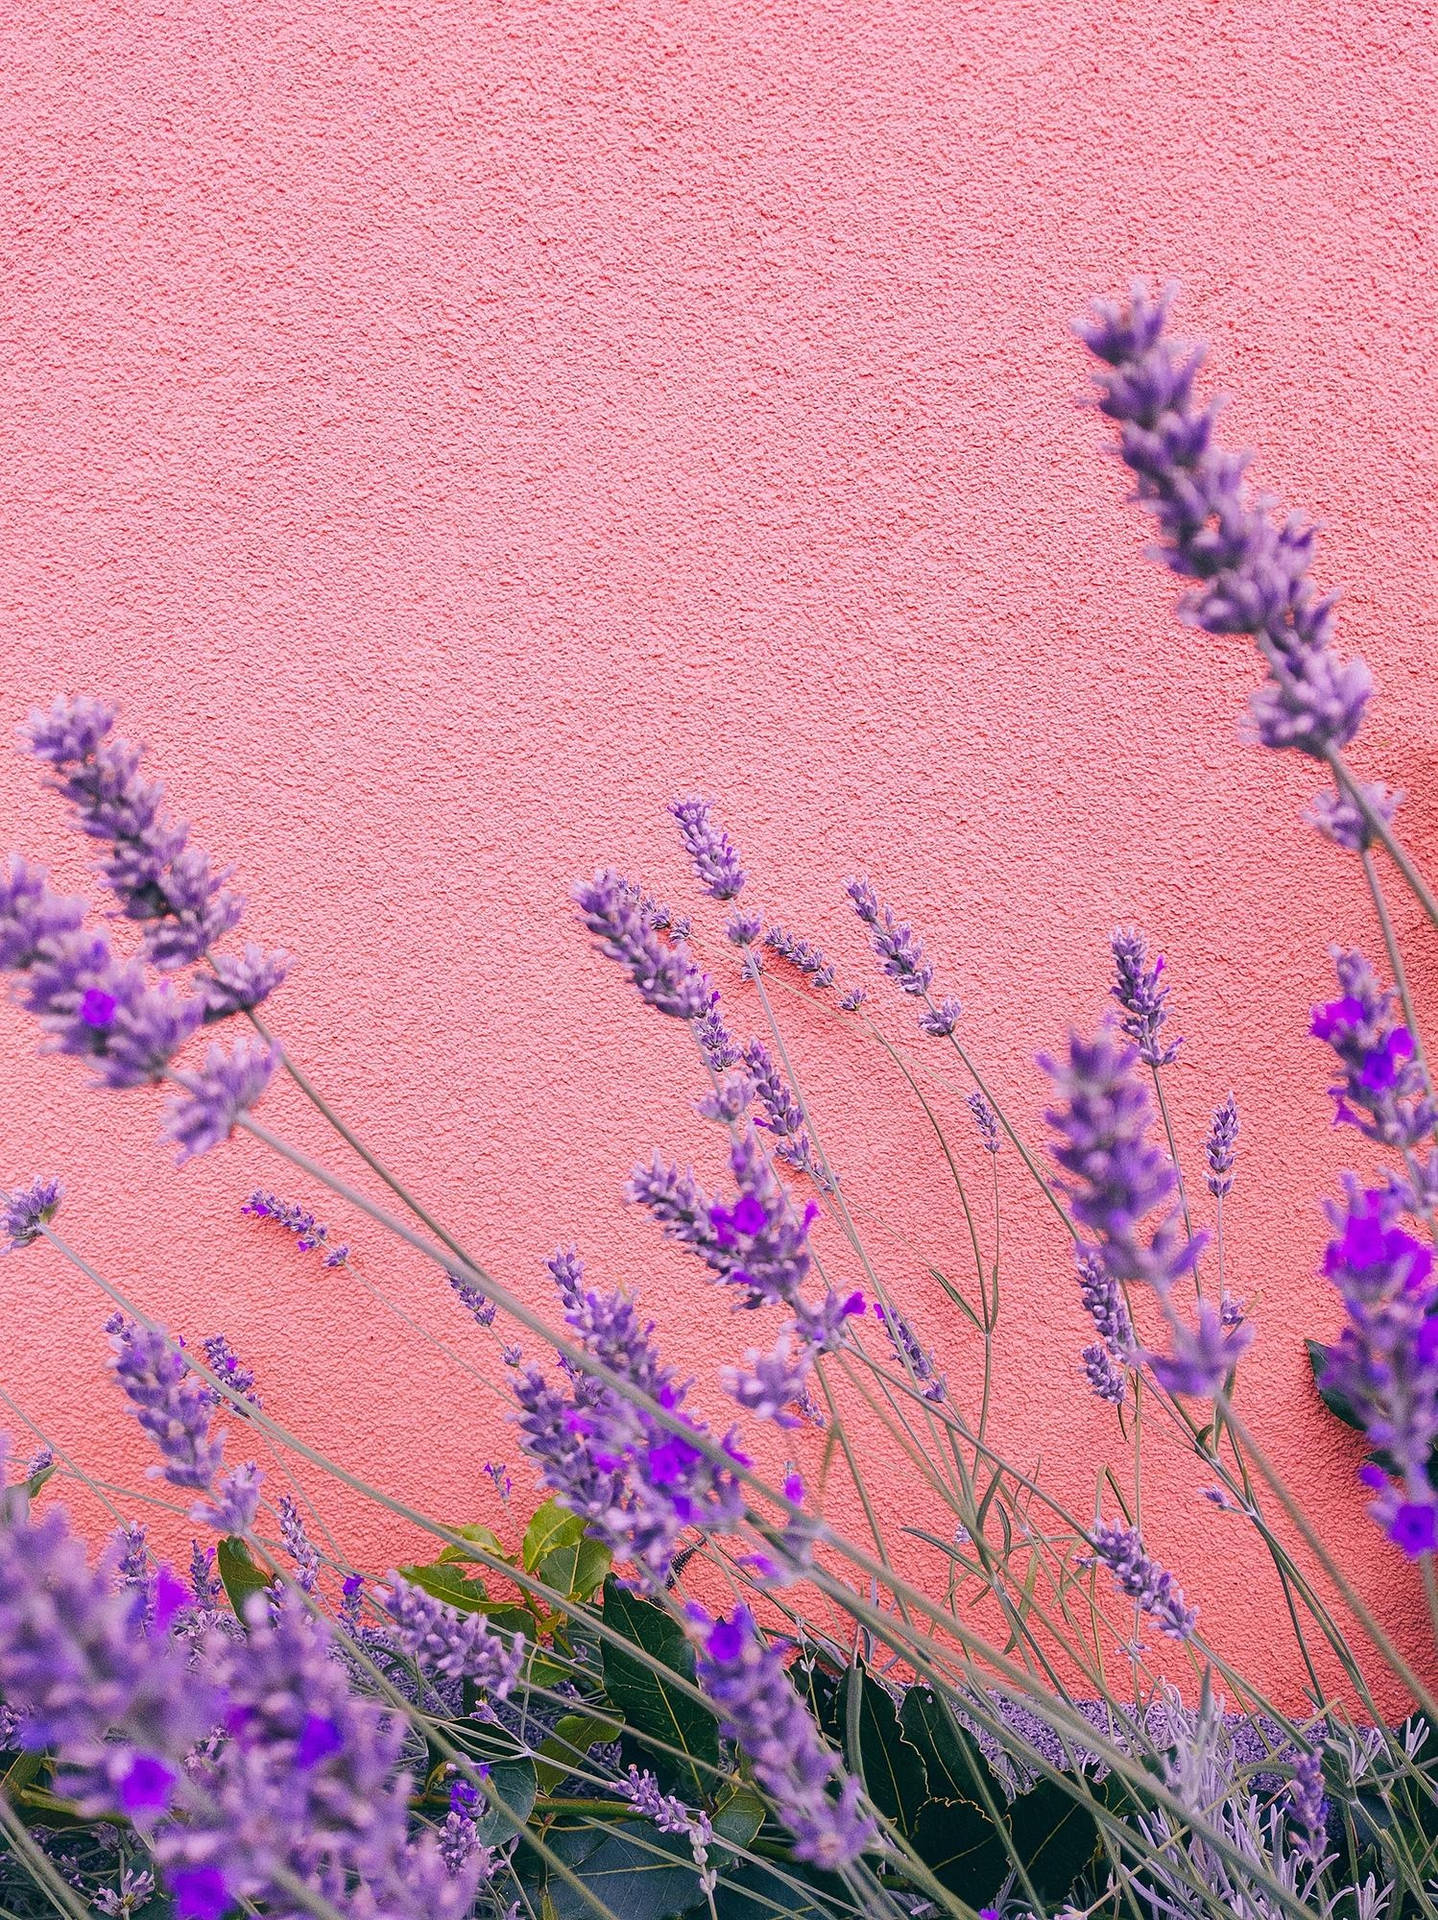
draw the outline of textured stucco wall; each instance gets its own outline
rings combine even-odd
[[[769,909],[862,966],[840,884],[861,865],[922,924],[976,1051],[1032,1127],[1041,1104],[1031,1055],[1102,1005],[1108,928],[1138,918],[1168,952],[1186,1047],[1173,1084],[1186,1149],[1230,1084],[1244,1103],[1243,1172],[1230,1209],[1231,1264],[1261,1323],[1243,1394],[1267,1440],[1408,1645],[1417,1641],[1415,1588],[1354,1509],[1354,1451],[1313,1406],[1299,1338],[1332,1329],[1316,1200],[1354,1143],[1329,1131],[1322,1058],[1303,1034],[1331,938],[1374,938],[1355,873],[1297,823],[1314,777],[1239,744],[1248,653],[1178,628],[1092,414],[1066,322],[1088,296],[1140,272],[1177,276],[1263,482],[1325,524],[1322,579],[1343,586],[1345,632],[1382,681],[1359,758],[1409,788],[1408,836],[1435,854],[1434,57],[1431,15],[1396,4],[894,4],[112,5],[16,0],[0,28],[3,730],[61,688],[118,694],[206,846],[240,863],[254,930],[297,956],[274,1024],[366,1135],[507,1278],[540,1296],[540,1257],[577,1236],[601,1272],[636,1283],[711,1404],[718,1362],[753,1339],[618,1200],[627,1167],[654,1144],[712,1157],[683,1043],[587,954],[565,903],[574,876],[614,858],[693,905],[662,803],[694,785],[718,797]],[[396,1492],[450,1515],[493,1514],[477,1463],[508,1455],[496,1359],[422,1268],[346,1221],[368,1277],[460,1349],[486,1378],[467,1374],[345,1283],[236,1215],[247,1186],[273,1170],[244,1143],[177,1175],[155,1145],[152,1100],[94,1094],[0,1010],[0,1175],[63,1172],[76,1242],[192,1337],[221,1325],[261,1372],[270,1408]],[[802,1015],[795,1044],[876,1244],[959,1382],[972,1379],[971,1345],[923,1269],[964,1253],[932,1142],[870,1052]],[[1083,1329],[1061,1243],[1005,1154],[1002,1435],[1082,1503],[1112,1432],[1073,1371]],[[94,1469],[144,1464],[102,1370],[99,1301],[43,1250],[4,1264],[0,1386]],[[1222,1644],[1280,1687],[1297,1685],[1275,1586],[1248,1537],[1198,1499],[1199,1468],[1160,1440],[1152,1465],[1152,1529]],[[5,838],[83,884],[86,855],[17,755],[0,753]],[[975,1170],[957,1083],[932,1055],[941,1105]],[[1434,1003],[1434,953],[1401,903],[1421,998]],[[314,1145],[321,1132],[280,1092],[268,1115]]]

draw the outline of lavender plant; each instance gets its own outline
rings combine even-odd
[[[0,1898],[9,1912],[297,1915],[756,1920],[761,1916],[1327,1916],[1374,1920],[1438,1913],[1438,1769],[1429,1750],[1434,1700],[1277,1475],[1240,1409],[1248,1348],[1265,1331],[1225,1285],[1223,1204],[1236,1176],[1238,1104],[1217,1103],[1196,1188],[1186,1181],[1165,1085],[1180,1044],[1167,1025],[1178,984],[1138,931],[1114,932],[1112,1010],[1041,1058],[1052,1092],[1045,1146],[1022,1137],[957,993],[936,993],[937,951],[863,878],[846,887],[873,958],[915,1023],[897,1044],[817,945],[763,912],[755,878],[707,799],[675,799],[678,839],[715,924],[692,922],[612,867],[575,890],[580,922],[651,1010],[690,1029],[697,1111],[716,1129],[706,1167],[651,1153],[626,1193],[759,1340],[718,1378],[735,1411],[723,1432],[701,1419],[635,1297],[591,1284],[575,1249],[550,1257],[557,1313],[537,1313],[382,1165],[269,1034],[258,1014],[286,967],[254,941],[227,953],[243,904],[176,823],[105,703],[81,697],[32,716],[27,743],[101,857],[129,954],[20,859],[0,886],[0,960],[48,1050],[87,1059],[102,1087],[170,1086],[165,1132],[185,1161],[243,1130],[340,1209],[429,1257],[443,1286],[433,1328],[416,1326],[305,1202],[258,1190],[244,1204],[472,1376],[463,1343],[493,1340],[539,1503],[508,1547],[509,1470],[489,1461],[474,1478],[491,1518],[448,1524],[408,1508],[297,1435],[222,1334],[175,1338],[88,1259],[58,1178],[42,1173],[5,1197],[6,1250],[27,1261],[47,1249],[108,1303],[113,1375],[157,1453],[152,1477],[195,1496],[188,1580],[157,1558],[125,1495],[47,1439],[0,1498],[0,1736],[5,1741]],[[1325,1265],[1347,1324],[1316,1364],[1328,1400],[1367,1435],[1362,1481],[1396,1576],[1413,1560],[1438,1620],[1438,1298],[1432,1273],[1438,1111],[1379,874],[1382,853],[1438,925],[1433,899],[1393,829],[1399,796],[1346,763],[1374,689],[1367,669],[1336,654],[1332,602],[1311,585],[1312,532],[1272,518],[1194,395],[1199,361],[1167,338],[1167,302],[1139,290],[1080,328],[1165,563],[1189,582],[1182,617],[1211,635],[1251,634],[1266,672],[1252,709],[1255,739],[1322,763],[1335,783],[1309,816],[1370,887],[1393,988],[1358,953],[1337,953],[1338,996],[1311,1020],[1335,1059],[1335,1112],[1391,1164],[1343,1184]],[[1001,1285],[1001,1164],[1033,1183],[1071,1257],[1092,1338],[1073,1361],[1114,1422],[1091,1508],[1076,1512],[1037,1463],[1008,1458],[991,1436]],[[794,994],[866,1039],[900,1075],[940,1145],[974,1271],[933,1274],[944,1304],[902,1298],[880,1221],[853,1202],[782,1013]],[[1280,1580],[1310,1698],[1287,1712],[1223,1656],[1159,1550],[1168,1529],[1143,1472],[1157,1431],[1198,1461],[1193,1496],[1260,1539]],[[377,1567],[334,1540],[312,1493],[329,1475],[430,1538],[431,1559]],[[385,1207],[270,1128],[256,1109],[279,1068],[393,1197]],[[856,1414],[880,1421],[913,1486],[899,1538],[854,1433]],[[90,1556],[46,1489],[70,1477],[114,1513],[114,1543]],[[818,1450],[819,1473],[758,1468],[778,1440]],[[255,1035],[193,1059],[201,1029],[238,1016]],[[1376,1688],[1380,1668],[1412,1696],[1414,1716],[1391,1728]],[[951,1061],[967,1111],[962,1141],[941,1118]],[[256,1458],[229,1467],[222,1414]],[[978,1350],[978,1406],[953,1385]],[[1214,1203],[1214,1244],[1194,1219],[1201,1188]]]

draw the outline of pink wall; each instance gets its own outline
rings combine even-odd
[[[1173,1081],[1185,1147],[1231,1084],[1245,1110],[1231,1260],[1261,1325],[1243,1394],[1270,1444],[1409,1646],[1417,1642],[1415,1588],[1355,1510],[1354,1449],[1314,1408],[1299,1341],[1332,1328],[1316,1202],[1354,1143],[1329,1131],[1322,1058],[1303,1032],[1331,938],[1373,940],[1354,870],[1297,823],[1315,777],[1239,744],[1248,652],[1180,629],[1092,417],[1068,317],[1134,271],[1177,276],[1264,483],[1326,524],[1321,578],[1344,585],[1346,636],[1381,678],[1360,761],[1409,788],[1408,837],[1437,856],[1433,401],[1434,46],[1420,11],[1339,4],[899,4],[107,5],[16,0],[3,37],[3,728],[62,688],[115,693],[207,846],[240,862],[254,930],[297,956],[274,1023],[338,1103],[507,1279],[541,1297],[539,1259],[576,1235],[605,1274],[637,1285],[712,1403],[717,1364],[753,1338],[617,1199],[628,1166],[655,1144],[711,1157],[682,1035],[635,1005],[585,946],[566,905],[573,877],[614,858],[694,906],[662,803],[695,785],[718,797],[769,909],[862,967],[841,881],[862,865],[921,923],[977,1053],[1032,1127],[1040,1101],[1031,1055],[1102,1006],[1108,928],[1137,917],[1168,952],[1186,1047]],[[62,1171],[73,1238],[180,1330],[225,1329],[261,1372],[270,1408],[392,1489],[451,1517],[493,1513],[476,1462],[508,1454],[495,1356],[421,1268],[356,1226],[366,1273],[488,1372],[486,1387],[235,1210],[269,1165],[242,1143],[177,1175],[156,1145],[150,1099],[96,1094],[0,1011],[0,1178]],[[922,1268],[962,1253],[932,1144],[865,1048],[802,1017],[797,1048],[893,1279],[962,1382],[972,1349]],[[1062,1246],[1005,1153],[1004,1437],[1080,1502],[1112,1432],[1073,1368],[1083,1329]],[[102,1370],[101,1305],[43,1250],[4,1264],[0,1385],[93,1468],[135,1481],[144,1459]],[[1297,1685],[1275,1590],[1245,1535],[1198,1499],[1199,1470],[1158,1450],[1152,1528],[1220,1642],[1278,1687]],[[82,885],[86,855],[18,755],[0,754],[6,838]],[[1435,1006],[1434,951],[1402,904],[1420,995]],[[933,1048],[943,1107],[976,1169],[957,1082]],[[282,1091],[266,1107],[297,1139],[321,1139]]]

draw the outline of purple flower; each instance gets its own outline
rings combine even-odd
[[[25,971],[39,959],[56,939],[76,931],[84,920],[86,908],[83,900],[58,896],[49,889],[43,872],[12,855],[8,872],[0,875],[0,968],[12,971]]]
[[[834,984],[835,972],[820,949],[808,941],[794,936],[781,925],[774,924],[766,931],[764,943],[769,950],[807,976],[811,984],[820,989],[828,989]]]
[[[1111,1570],[1122,1592],[1137,1602],[1155,1621],[1161,1632],[1174,1639],[1189,1640],[1196,1626],[1197,1610],[1187,1606],[1171,1574],[1161,1569],[1146,1553],[1138,1530],[1116,1523],[1100,1523],[1090,1541],[1096,1558]]]
[[[1245,1300],[1224,1287],[1221,1295],[1219,1312],[1220,1324],[1226,1330],[1236,1329],[1244,1325],[1247,1317],[1247,1309]]]
[[[277,1509],[284,1549],[296,1566],[296,1583],[303,1592],[313,1595],[317,1592],[319,1581],[319,1555],[310,1540],[297,1504],[288,1492],[280,1496]]]
[[[693,1026],[694,1036],[707,1065],[716,1076],[723,1074],[740,1060],[740,1051],[728,1030],[721,1011],[721,999],[718,989],[708,989],[707,1005]]]
[[[946,996],[934,1007],[919,1016],[919,1028],[927,1035],[940,1038],[953,1036],[963,1012],[961,1003],[957,996]]]
[[[780,1653],[760,1640],[752,1614],[738,1606],[730,1619],[713,1620],[697,1605],[689,1606],[689,1620],[699,1651],[698,1680],[719,1708],[721,1735],[737,1742],[751,1763],[755,1778],[795,1837],[794,1857],[834,1870],[856,1860],[877,1838],[874,1825],[861,1811],[859,1783],[845,1774],[836,1755],[828,1748],[789,1680]],[[838,1779],[838,1797],[829,1795],[829,1782]]]
[[[1270,520],[1261,501],[1249,501],[1242,482],[1248,457],[1227,455],[1212,443],[1217,406],[1197,407],[1192,386],[1203,354],[1179,352],[1163,335],[1169,297],[1134,287],[1128,304],[1101,302],[1077,332],[1104,366],[1097,376],[1101,409],[1120,425],[1119,452],[1137,478],[1137,496],[1158,523],[1158,554],[1173,571],[1197,583],[1180,608],[1188,621],[1214,634],[1253,633],[1268,665],[1269,679],[1252,699],[1256,735],[1265,744],[1322,756],[1354,738],[1372,687],[1363,662],[1340,663],[1330,649],[1334,620],[1332,599],[1318,596],[1309,577],[1314,533],[1292,519],[1280,527]]]
[[[662,1832],[685,1836],[689,1840],[694,1864],[699,1871],[701,1891],[709,1895],[717,1885],[717,1872],[709,1867],[708,1848],[713,1839],[712,1824],[703,1812],[692,1812],[677,1798],[662,1793],[654,1776],[646,1771],[642,1772],[630,1764],[627,1779],[616,1781],[617,1792],[629,1801]]]
[[[0,1230],[6,1242],[3,1252],[18,1251],[30,1245],[39,1235],[41,1226],[54,1218],[63,1195],[63,1186],[55,1177],[36,1177],[26,1186],[14,1188],[4,1195]]]
[[[1332,843],[1349,852],[1362,853],[1373,844],[1374,834],[1367,819],[1354,800],[1344,791],[1332,790],[1317,795],[1303,818]],[[1385,824],[1389,824],[1404,796],[1400,791],[1391,791],[1382,781],[1360,785],[1360,790],[1374,812]]]
[[[1365,1468],[1361,1477],[1375,1495],[1369,1510],[1397,1544],[1411,1555],[1431,1550],[1438,1497],[1429,1479],[1428,1460],[1438,1432],[1438,1319],[1432,1315],[1437,1291],[1430,1249],[1396,1224],[1400,1201],[1391,1189],[1365,1190],[1349,1175],[1343,1204],[1326,1206],[1336,1234],[1325,1254],[1324,1271],[1338,1288],[1349,1320],[1337,1343],[1329,1348],[1321,1384],[1340,1393],[1352,1406],[1374,1448],[1391,1464],[1396,1483],[1375,1463]]]
[[[352,1573],[344,1579],[341,1586],[341,1601],[338,1614],[338,1619],[341,1630],[352,1637],[358,1632],[364,1597],[364,1577],[358,1573]]]
[[[1344,1082],[1329,1089],[1335,1103],[1335,1120],[1354,1125],[1368,1138],[1404,1150],[1414,1148],[1438,1125],[1438,1106],[1429,1094],[1409,1029],[1398,1020],[1393,992],[1381,990],[1362,955],[1335,949],[1333,957],[1342,997],[1314,1010],[1310,1032],[1331,1046],[1344,1070]]]
[[[678,825],[680,836],[700,884],[716,899],[726,901],[735,898],[743,888],[746,876],[735,850],[726,833],[713,822],[711,803],[703,798],[691,798],[672,800],[669,810]]]
[[[824,1177],[814,1160],[812,1146],[804,1126],[803,1110],[763,1043],[756,1038],[744,1049],[743,1060],[751,1088],[751,1097],[757,1097],[763,1112],[754,1123],[776,1136],[775,1153],[796,1170],[806,1172],[823,1183]]]
[[[1153,1068],[1170,1063],[1176,1056],[1181,1040],[1176,1039],[1165,1046],[1159,1037],[1168,1015],[1164,1004],[1170,989],[1159,984],[1165,963],[1161,954],[1151,968],[1147,965],[1146,939],[1139,931],[1114,931],[1110,942],[1117,978],[1110,992],[1123,1010],[1122,1029],[1135,1042],[1140,1059]]]
[[[1136,1343],[1130,1318],[1121,1290],[1098,1258],[1090,1253],[1078,1256],[1077,1266],[1082,1304],[1091,1317],[1106,1350],[1120,1361],[1130,1365],[1136,1356]]]
[[[56,1458],[53,1448],[47,1443],[42,1443],[25,1465],[24,1478],[27,1482],[36,1479],[39,1475],[47,1473],[54,1467]]]
[[[165,1461],[162,1468],[150,1469],[177,1486],[208,1490],[222,1462],[222,1437],[210,1438],[210,1418],[215,1397],[159,1328],[141,1327],[117,1313],[105,1324],[113,1350],[112,1371],[134,1407],[139,1424],[155,1439]]]
[[[196,1605],[202,1609],[213,1609],[223,1592],[222,1582],[213,1573],[216,1555],[213,1547],[201,1547],[198,1541],[193,1540],[190,1564],[190,1584]]]
[[[1116,1364],[1107,1347],[1101,1342],[1094,1342],[1082,1350],[1085,1375],[1094,1393],[1100,1399],[1120,1406],[1126,1398],[1126,1376],[1122,1368]]]
[[[716,1088],[701,1096],[695,1103],[696,1111],[703,1117],[727,1126],[737,1124],[743,1117],[755,1092],[752,1083],[742,1074],[726,1075]]]
[[[896,1356],[921,1386],[925,1398],[937,1402],[944,1400],[947,1394],[946,1382],[939,1374],[905,1318],[897,1308],[886,1308],[876,1300],[873,1306],[874,1315],[884,1327]]]
[[[240,1116],[254,1106],[265,1090],[280,1058],[277,1047],[240,1039],[228,1054],[216,1044],[208,1049],[202,1070],[177,1076],[187,1092],[166,1102],[163,1133],[181,1148],[177,1157],[181,1163],[227,1140]]]
[[[1327,1851],[1327,1803],[1324,1795],[1322,1761],[1319,1752],[1301,1753],[1294,1763],[1292,1777],[1287,1790],[1287,1819],[1290,1832],[1295,1838],[1298,1852],[1314,1867],[1321,1863]]]
[[[378,1595],[388,1617],[390,1638],[403,1653],[418,1662],[422,1669],[451,1681],[468,1680],[483,1688],[492,1700],[504,1701],[522,1670],[526,1644],[523,1633],[513,1633],[508,1644],[490,1628],[483,1614],[459,1611],[391,1572]]]
[[[888,906],[880,906],[869,882],[862,878],[849,881],[846,890],[860,919],[870,928],[871,944],[884,972],[906,993],[920,998],[927,995],[933,976],[932,966],[924,959],[922,943],[907,924],[899,921]]]
[[[838,1004],[841,1010],[847,1012],[855,1011],[867,1001],[868,996],[865,988],[859,986],[846,991],[839,997]]]
[[[212,1497],[198,1502],[191,1510],[191,1519],[211,1525],[225,1535],[242,1536],[250,1532],[258,1509],[259,1495],[263,1474],[251,1460],[223,1474],[215,1484]]]
[[[789,1410],[803,1403],[812,1366],[814,1348],[806,1341],[795,1342],[793,1326],[782,1330],[773,1349],[767,1354],[758,1349],[747,1350],[743,1367],[725,1366],[720,1370],[720,1383],[724,1391],[756,1418],[771,1421],[783,1429],[800,1425],[800,1417]]]
[[[710,1011],[712,989],[680,941],[670,945],[658,937],[651,918],[645,913],[639,891],[612,869],[597,871],[592,881],[575,888],[574,899],[601,952],[625,966],[642,998],[662,1013],[690,1021],[700,1020]]]
[[[27,964],[22,1000],[26,1010],[36,1015],[51,1050],[95,1060],[99,1083],[119,1090],[162,1078],[172,1058],[200,1023],[202,1008],[197,998],[178,1000],[168,983],[151,988],[139,963],[115,960],[106,940],[76,927],[47,937]]]
[[[1171,1348],[1168,1353],[1145,1352],[1143,1357],[1158,1384],[1172,1394],[1213,1398],[1223,1387],[1224,1383],[1250,1344],[1254,1330],[1239,1320],[1226,1319],[1208,1300],[1200,1300],[1197,1309],[1198,1326],[1192,1329],[1174,1316],[1170,1322]]]
[[[212,876],[207,855],[188,844],[188,826],[166,822],[162,814],[163,787],[139,773],[141,750],[112,735],[115,708],[84,698],[56,701],[48,714],[35,710],[29,724],[30,749],[52,768],[50,783],[74,806],[80,830],[112,847],[101,872],[126,917],[145,923],[146,958],[161,969],[192,965],[242,919],[244,900],[225,891],[229,870]]]
[[[254,1392],[255,1378],[254,1372],[243,1365],[223,1334],[216,1334],[205,1339],[203,1346],[211,1370],[224,1384],[254,1407],[259,1408],[263,1405],[259,1396]]]
[[[331,1268],[342,1266],[348,1263],[350,1251],[347,1245],[331,1246],[329,1228],[318,1221],[313,1213],[298,1203],[287,1201],[272,1192],[254,1190],[240,1209],[242,1213],[261,1219],[271,1219],[295,1236],[297,1248],[302,1252],[318,1248],[325,1249],[324,1266]]]
[[[726,924],[726,937],[733,944],[741,948],[748,948],[758,941],[763,930],[763,923],[760,915],[745,908],[735,907]]]
[[[241,955],[211,954],[208,959],[213,973],[197,975],[195,983],[204,1007],[204,1021],[208,1024],[241,1012],[250,1011],[264,1002],[287,978],[289,955],[279,950],[267,954],[254,942],[246,941]]]
[[[1209,1171],[1208,1186],[1210,1193],[1218,1198],[1225,1197],[1232,1189],[1237,1137],[1239,1132],[1239,1118],[1235,1097],[1231,1092],[1214,1112],[1206,1146],[1206,1154]]]
[[[216,1695],[203,1674],[190,1673],[186,1651],[166,1636],[138,1632],[133,1590],[113,1590],[103,1568],[88,1568],[83,1545],[70,1534],[63,1512],[53,1508],[35,1525],[7,1510],[0,1518],[0,1690],[10,1708],[23,1717],[22,1741],[30,1749],[55,1751],[58,1789],[90,1816],[124,1813],[146,1825],[162,1809],[184,1756],[213,1723]]]
[[[1000,1138],[997,1118],[983,1091],[976,1090],[967,1096],[966,1102],[972,1114],[980,1135],[984,1150],[996,1156],[1000,1149]]]

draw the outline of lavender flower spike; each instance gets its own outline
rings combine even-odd
[[[922,943],[907,924],[899,921],[890,907],[880,905],[870,884],[865,878],[850,880],[846,890],[858,916],[870,929],[871,944],[884,972],[905,992],[916,997],[926,997],[933,978],[933,967],[925,960]]]
[[[482,1614],[460,1612],[392,1572],[378,1596],[391,1622],[390,1633],[397,1646],[427,1670],[449,1680],[468,1679],[482,1686],[492,1699],[504,1701],[523,1667],[526,1642],[523,1633],[512,1634],[509,1646],[491,1630]]]
[[[1084,1370],[1090,1386],[1097,1398],[1121,1406],[1126,1398],[1126,1376],[1122,1368],[1116,1364],[1108,1349],[1100,1342],[1094,1342],[1082,1350]]]
[[[1333,1049],[1344,1071],[1344,1083],[1331,1088],[1337,1122],[1352,1124],[1373,1141],[1403,1150],[1415,1148],[1438,1124],[1438,1105],[1428,1091],[1411,1032],[1398,1017],[1394,993],[1380,989],[1362,954],[1334,949],[1334,962],[1342,997],[1314,1011],[1310,1032]]]
[[[998,1121],[990,1102],[981,1091],[976,1090],[967,1096],[966,1102],[972,1114],[980,1135],[984,1150],[996,1156],[1000,1149],[1000,1139]]]
[[[1372,846],[1375,834],[1368,820],[1355,802],[1346,792],[1331,790],[1316,796],[1303,818],[1316,828],[1323,837],[1345,851],[1360,854]],[[1400,791],[1392,791],[1382,781],[1361,784],[1360,790],[1375,814],[1386,824],[1390,824],[1405,795]]]
[[[1153,296],[1136,284],[1127,303],[1099,303],[1076,331],[1103,366],[1096,376],[1102,410],[1120,426],[1118,452],[1137,478],[1137,496],[1158,523],[1160,556],[1173,571],[1198,583],[1180,606],[1185,619],[1213,634],[1252,633],[1269,668],[1269,678],[1251,702],[1257,738],[1266,745],[1323,757],[1351,742],[1360,725],[1373,682],[1361,660],[1342,664],[1331,650],[1333,599],[1318,596],[1309,578],[1314,533],[1292,519],[1280,527],[1270,520],[1261,501],[1246,497],[1243,480],[1248,455],[1228,455],[1212,443],[1217,406],[1197,407],[1192,388],[1203,353],[1179,351],[1163,335],[1170,295]]]
[[[793,935],[780,924],[769,926],[764,938],[765,947],[807,976],[812,985],[820,989],[828,989],[834,984],[835,972],[821,950],[807,940]]]
[[[262,1003],[284,982],[288,972],[289,955],[280,949],[267,954],[254,942],[247,940],[240,956],[215,953],[208,956],[212,974],[198,974],[195,983],[204,1007],[204,1022],[209,1024],[237,1013],[251,1011]]]
[[[797,1695],[785,1671],[781,1654],[761,1641],[752,1615],[741,1605],[730,1619],[713,1620],[696,1603],[688,1608],[691,1634],[699,1647],[698,1681],[721,1710],[720,1730],[724,1737],[735,1740],[750,1760],[756,1778],[795,1837],[794,1856],[832,1870],[858,1859],[877,1838],[873,1823],[861,1812],[859,1783],[846,1775]],[[827,1786],[838,1778],[838,1798],[831,1797]]]
[[[1239,1123],[1238,1109],[1234,1095],[1230,1093],[1214,1113],[1206,1146],[1206,1155],[1209,1171],[1207,1184],[1210,1192],[1216,1198],[1225,1198],[1232,1188]]]
[[[1121,1590],[1147,1612],[1166,1636],[1181,1640],[1191,1639],[1197,1622],[1197,1610],[1186,1605],[1181,1590],[1175,1585],[1172,1575],[1162,1569],[1146,1553],[1138,1530],[1116,1523],[1100,1523],[1090,1541],[1096,1558],[1111,1570]]]
[[[691,960],[681,940],[669,945],[659,938],[637,889],[611,868],[596,872],[593,880],[575,888],[574,899],[601,952],[625,966],[642,998],[659,1012],[690,1021],[700,1020],[710,1011],[712,990],[708,981]]]
[[[63,1188],[59,1180],[52,1177],[37,1177],[28,1185],[10,1190],[0,1203],[0,1231],[6,1240],[2,1252],[14,1252],[29,1246],[39,1235],[41,1226],[53,1219],[63,1196]]]
[[[177,1158],[181,1163],[227,1140],[238,1119],[263,1095],[280,1057],[278,1048],[242,1039],[227,1053],[217,1045],[209,1048],[201,1071],[177,1076],[187,1092],[166,1102],[163,1133],[180,1147]]]
[[[945,996],[937,1005],[919,1016],[919,1025],[922,1032],[929,1036],[938,1038],[951,1037],[956,1030],[962,1013],[962,1005],[957,996]]]
[[[1164,1004],[1170,990],[1159,983],[1165,963],[1161,954],[1151,968],[1147,964],[1147,943],[1141,932],[1120,930],[1113,932],[1110,943],[1117,979],[1110,991],[1123,1010],[1122,1029],[1136,1045],[1140,1058],[1153,1069],[1172,1062],[1182,1041],[1176,1039],[1165,1046],[1159,1036],[1168,1016]]]
[[[179,1486],[207,1490],[222,1464],[222,1436],[210,1438],[210,1422],[213,1394],[159,1328],[141,1327],[117,1312],[105,1325],[115,1354],[111,1364],[116,1377],[134,1407],[139,1424],[156,1440],[165,1464],[150,1471]]]
[[[727,835],[712,819],[712,804],[704,798],[693,797],[672,800],[669,810],[675,820],[696,875],[704,889],[720,901],[732,900],[742,891],[746,877],[737,853]]]

